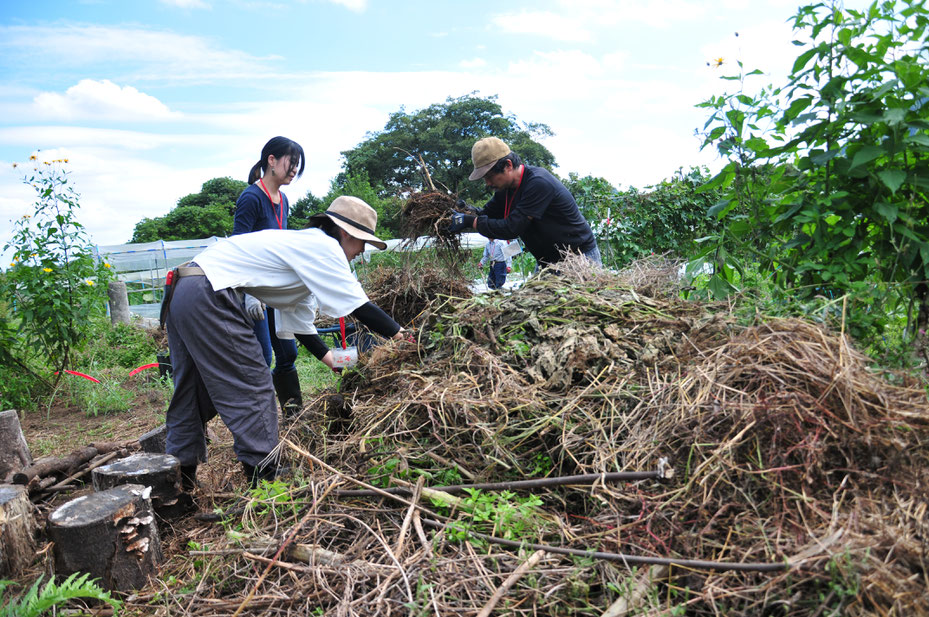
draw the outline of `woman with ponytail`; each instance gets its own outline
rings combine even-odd
[[[294,178],[302,175],[305,167],[305,158],[303,148],[293,140],[279,136],[271,139],[263,147],[259,161],[250,169],[248,180],[249,185],[238,198],[234,218],[233,235],[272,229],[286,229],[289,205],[286,195],[281,190],[282,186],[289,185]],[[255,322],[254,330],[262,349],[266,364],[270,367],[273,353],[276,363],[272,372],[273,382],[281,407],[286,416],[302,408],[302,398],[297,370],[294,365],[297,355],[296,342],[291,339],[279,339],[275,334],[274,310],[265,308],[254,296],[245,295],[246,311]]]

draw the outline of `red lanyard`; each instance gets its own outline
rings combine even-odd
[[[521,164],[520,171],[520,175],[519,180],[511,198],[505,195],[505,207],[504,218],[508,217],[512,208],[512,206],[515,200],[515,196],[519,189],[523,176],[525,170],[525,166]]]
[[[341,316],[339,319],[341,335],[342,343],[342,348],[345,349],[347,348],[346,339],[346,331],[345,318]]]
[[[283,194],[281,194],[281,199],[280,203],[279,214],[274,214],[279,226],[279,229],[283,229]],[[263,190],[264,190],[270,201],[272,206],[272,213],[273,211],[274,202],[271,197],[270,193],[264,184],[262,179],[259,177],[259,182]]]

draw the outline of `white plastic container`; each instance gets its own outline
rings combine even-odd
[[[356,346],[350,346],[343,349],[339,347],[331,350],[332,356],[332,363],[334,368],[348,368],[354,366],[358,360],[358,350]]]

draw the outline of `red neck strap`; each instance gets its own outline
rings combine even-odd
[[[505,197],[505,205],[504,218],[508,217],[512,208],[513,204],[515,200],[515,196],[518,191],[522,181],[525,169],[525,165],[520,165],[520,171],[519,180],[516,187],[513,192],[512,196],[509,196],[507,190],[507,194]]]
[[[279,226],[279,229],[283,229],[283,194],[280,194],[279,212],[274,214]],[[267,195],[272,206],[272,213],[274,204],[275,205],[269,191],[263,182],[263,179],[259,178],[259,182],[266,195]]]

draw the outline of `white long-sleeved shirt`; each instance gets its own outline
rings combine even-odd
[[[486,245],[485,245],[482,257],[480,261],[481,266],[489,260],[491,262],[502,261],[506,263],[507,267],[512,267],[512,258],[504,254],[503,250],[507,243],[505,241],[497,239],[489,239]]]
[[[278,311],[276,318],[276,331],[280,338],[293,338],[293,334],[315,334],[317,329],[312,325],[318,311],[332,318],[346,316],[370,300],[352,272],[344,252],[338,242],[317,228],[301,230],[272,229],[233,236],[222,240],[204,250],[192,260],[203,269],[215,292],[229,287],[250,294]]]

